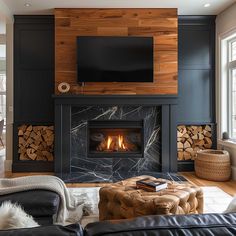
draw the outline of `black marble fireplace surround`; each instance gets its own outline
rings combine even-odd
[[[156,176],[160,176],[160,174],[175,173],[177,169],[176,125],[176,112],[177,96],[155,96],[121,95],[92,95],[55,95],[55,171],[57,176],[61,178],[66,182],[112,182],[134,176],[146,174]],[[133,123],[134,127],[138,124],[142,124],[143,140],[142,155],[133,156],[129,154],[111,152],[104,155],[100,154],[93,159],[89,153],[89,124],[94,124],[96,120],[100,124],[111,124],[120,121],[120,127],[123,128]]]

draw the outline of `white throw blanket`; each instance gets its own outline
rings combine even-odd
[[[55,192],[60,196],[60,204],[58,212],[54,219],[55,223],[59,224],[74,223],[79,222],[83,215],[83,212],[85,207],[84,203],[79,201],[74,197],[70,193],[62,180],[54,176],[42,175],[34,176],[22,177],[9,179],[3,178],[5,179],[0,179],[0,195],[4,195],[23,191],[40,189],[41,190],[47,190]]]

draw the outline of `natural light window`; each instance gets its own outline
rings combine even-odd
[[[232,101],[231,110],[232,108],[231,117],[232,115],[231,120],[231,134],[232,138],[236,139],[236,70],[235,68],[231,70],[232,75],[231,76],[232,82],[231,97]]]
[[[236,139],[236,37],[233,38],[227,41],[228,54],[227,57],[227,79],[228,87],[227,85],[228,91],[228,115],[229,113],[228,120],[228,131],[231,139]]]
[[[236,40],[231,43],[232,57],[231,59],[234,60],[236,60]]]

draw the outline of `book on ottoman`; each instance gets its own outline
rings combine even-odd
[[[147,191],[151,191],[156,192],[167,188],[167,183],[163,181],[155,180],[151,180],[147,178],[145,179],[143,179],[136,181],[136,187]]]

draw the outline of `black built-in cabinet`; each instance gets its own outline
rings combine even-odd
[[[179,16],[178,33],[178,79],[179,83],[178,98],[178,125],[201,125],[208,124],[212,126],[213,138],[213,147],[216,147],[215,98],[215,16]],[[193,161],[180,161],[178,165],[179,171],[193,170]]]
[[[54,93],[54,75],[55,71],[54,60],[54,40],[54,16],[26,16],[18,15],[14,17],[14,118],[13,137],[14,141],[13,146],[13,171],[53,171],[53,163],[38,161],[36,165],[34,161],[19,161],[17,151],[18,139],[17,134],[19,126],[23,124],[40,125],[53,125],[54,121],[54,102],[51,95]]]

